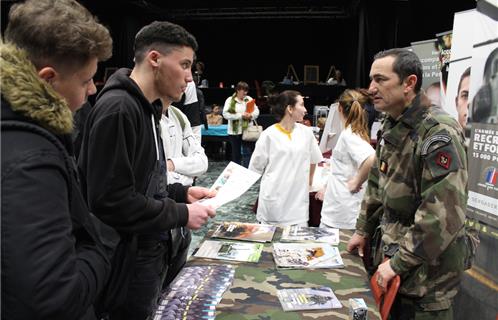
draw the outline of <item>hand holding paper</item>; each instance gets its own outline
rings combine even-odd
[[[243,194],[259,179],[261,175],[233,162],[230,162],[217,179],[209,191],[217,192],[214,197],[200,200],[201,205],[210,205],[215,209],[239,197]]]

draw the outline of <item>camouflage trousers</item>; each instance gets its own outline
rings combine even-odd
[[[453,310],[451,305],[449,309],[444,310],[430,311],[426,311],[421,308],[413,299],[409,299],[405,297],[398,296],[392,306],[389,318],[389,320],[453,320]]]

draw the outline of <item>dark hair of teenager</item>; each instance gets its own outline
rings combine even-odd
[[[5,38],[6,42],[14,44],[26,52],[31,62],[39,69],[47,65],[58,67],[75,68],[87,63],[89,59],[95,57],[100,61],[107,60],[112,54],[112,40],[108,29],[99,23],[95,17],[84,7],[75,0],[29,0],[15,5],[10,8],[8,25],[5,31]]]
[[[297,91],[291,90],[287,90],[278,94],[270,96],[268,100],[268,103],[271,107],[272,112],[276,117],[279,122],[285,115],[286,108],[289,106],[293,107],[297,102],[297,96],[301,95],[301,93]]]
[[[404,49],[395,48],[393,49],[386,50],[378,53],[374,56],[374,60],[391,56],[395,58],[393,65],[393,71],[397,74],[400,79],[401,84],[408,76],[412,75],[416,75],[417,79],[417,82],[414,89],[414,93],[419,93],[422,85],[422,66],[420,61],[417,55],[411,51]]]
[[[342,111],[345,118],[346,118],[345,127],[351,126],[352,132],[358,135],[363,139],[369,143],[370,143],[370,139],[368,127],[367,115],[364,109],[364,105],[369,102],[369,97],[363,93],[353,90],[348,89],[344,91],[338,99],[339,107]]]
[[[174,49],[181,47],[191,47],[195,52],[198,48],[197,42],[194,36],[182,27],[173,23],[165,21],[155,21],[145,26],[136,34],[134,45],[135,59],[135,63],[141,63],[145,57],[148,51],[154,49],[165,55],[169,54]]]

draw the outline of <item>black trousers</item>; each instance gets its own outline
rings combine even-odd
[[[243,166],[247,168],[249,165],[250,159],[255,147],[255,142],[248,142],[242,140],[242,134],[238,135],[229,135],[229,138],[231,146],[232,157],[232,161]]]
[[[166,240],[158,239],[139,239],[134,273],[130,282],[124,303],[109,315],[111,320],[143,320],[150,316],[155,308],[162,288],[167,286],[175,277],[185,264],[189,246],[191,240],[190,231],[185,228],[185,234],[182,235],[180,229],[172,230],[170,238]]]

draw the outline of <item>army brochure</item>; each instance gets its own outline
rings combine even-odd
[[[194,255],[195,257],[226,260],[249,262],[257,262],[259,261],[264,244],[251,242],[241,242],[217,240],[205,240],[201,245],[197,252]]]
[[[237,222],[225,222],[219,226],[213,234],[212,237],[239,240],[261,242],[271,242],[275,231],[276,230],[276,226],[262,224],[258,224]]]
[[[212,198],[201,199],[199,202],[205,205],[210,205],[215,208],[218,208],[227,203],[236,199],[246,192],[261,176],[260,174],[250,170],[231,161],[216,180],[210,190],[212,191],[216,191],[216,196]]]
[[[273,243],[273,254],[277,267],[288,268],[306,269],[307,268],[344,268],[344,264],[339,252],[338,248],[327,243],[311,242],[313,243]]]
[[[307,288],[285,289],[277,290],[277,295],[284,310],[285,311],[307,310],[322,309],[329,309],[340,308],[343,306],[329,287],[320,287],[318,288]]]
[[[282,234],[281,241],[306,241],[323,242],[335,245],[339,245],[339,229],[333,228],[304,227],[295,225],[285,227]]]

